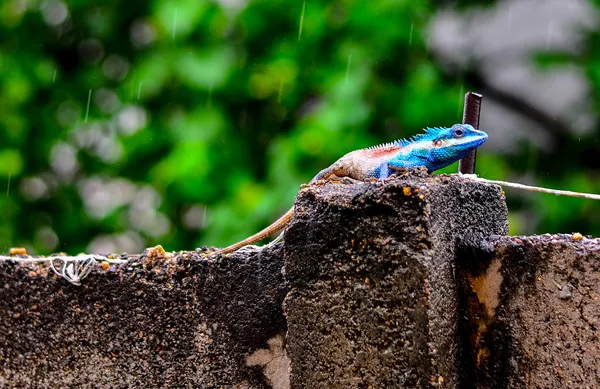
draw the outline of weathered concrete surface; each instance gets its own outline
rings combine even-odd
[[[280,308],[286,292],[281,274],[282,260],[282,245],[274,245],[262,251],[252,250],[244,254],[237,253],[230,258],[204,259],[194,252],[180,254],[172,258],[133,258],[130,263],[104,270],[100,267],[83,280],[81,286],[72,285],[48,271],[46,266],[0,262],[0,387],[35,388],[126,388],[185,387],[208,388],[284,388],[289,386],[288,362],[282,349],[286,325]]]
[[[464,375],[470,377],[471,388],[599,388],[600,382],[600,239],[583,238],[580,234],[566,235],[549,235],[521,237],[498,237],[490,241],[487,249],[471,251],[460,274],[464,275],[462,285],[466,303],[461,309],[468,320],[461,322],[465,343],[471,345],[471,352],[465,355]]]
[[[457,246],[477,245],[491,234],[507,234],[507,210],[499,188],[467,181],[455,176],[428,176],[421,170],[384,183],[323,185],[307,187],[300,192],[295,204],[296,214],[286,233],[285,250],[285,275],[291,290],[284,302],[288,324],[287,351],[291,361],[291,388],[389,388],[442,386],[446,388],[457,387],[460,353],[457,328],[458,295],[453,266]]]

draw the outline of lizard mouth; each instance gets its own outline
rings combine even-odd
[[[472,148],[476,148],[483,144],[487,139],[487,134],[486,136],[482,136],[475,139],[473,139],[468,142],[462,144],[463,147]]]
[[[488,138],[487,134],[482,132],[481,135],[476,136],[450,140],[447,146],[453,148],[469,149],[476,148],[483,144]]]

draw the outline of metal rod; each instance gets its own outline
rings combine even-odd
[[[462,124],[469,124],[475,128],[479,129],[480,114],[482,95],[474,92],[467,92],[465,95]],[[471,153],[459,161],[459,172],[466,174],[475,174],[476,154],[477,150],[473,150]]]

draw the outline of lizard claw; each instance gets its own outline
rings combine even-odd
[[[360,183],[363,181],[357,180],[346,176],[344,177],[339,178],[339,182],[347,185]]]
[[[409,170],[408,168],[404,167],[398,167],[390,165],[388,169],[392,171],[392,173],[390,176],[394,175],[397,176],[401,174],[407,173]]]

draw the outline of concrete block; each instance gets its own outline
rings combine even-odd
[[[461,351],[458,330],[458,292],[454,266],[458,247],[478,245],[492,234],[507,234],[507,211],[503,196],[498,187],[471,182],[456,176],[429,176],[422,171],[415,171],[385,182],[316,185],[304,188],[295,202],[296,214],[286,233],[284,270],[290,291],[285,300],[285,310],[288,323],[287,350],[291,363],[291,388],[391,388],[438,386],[451,389],[458,386]]]

